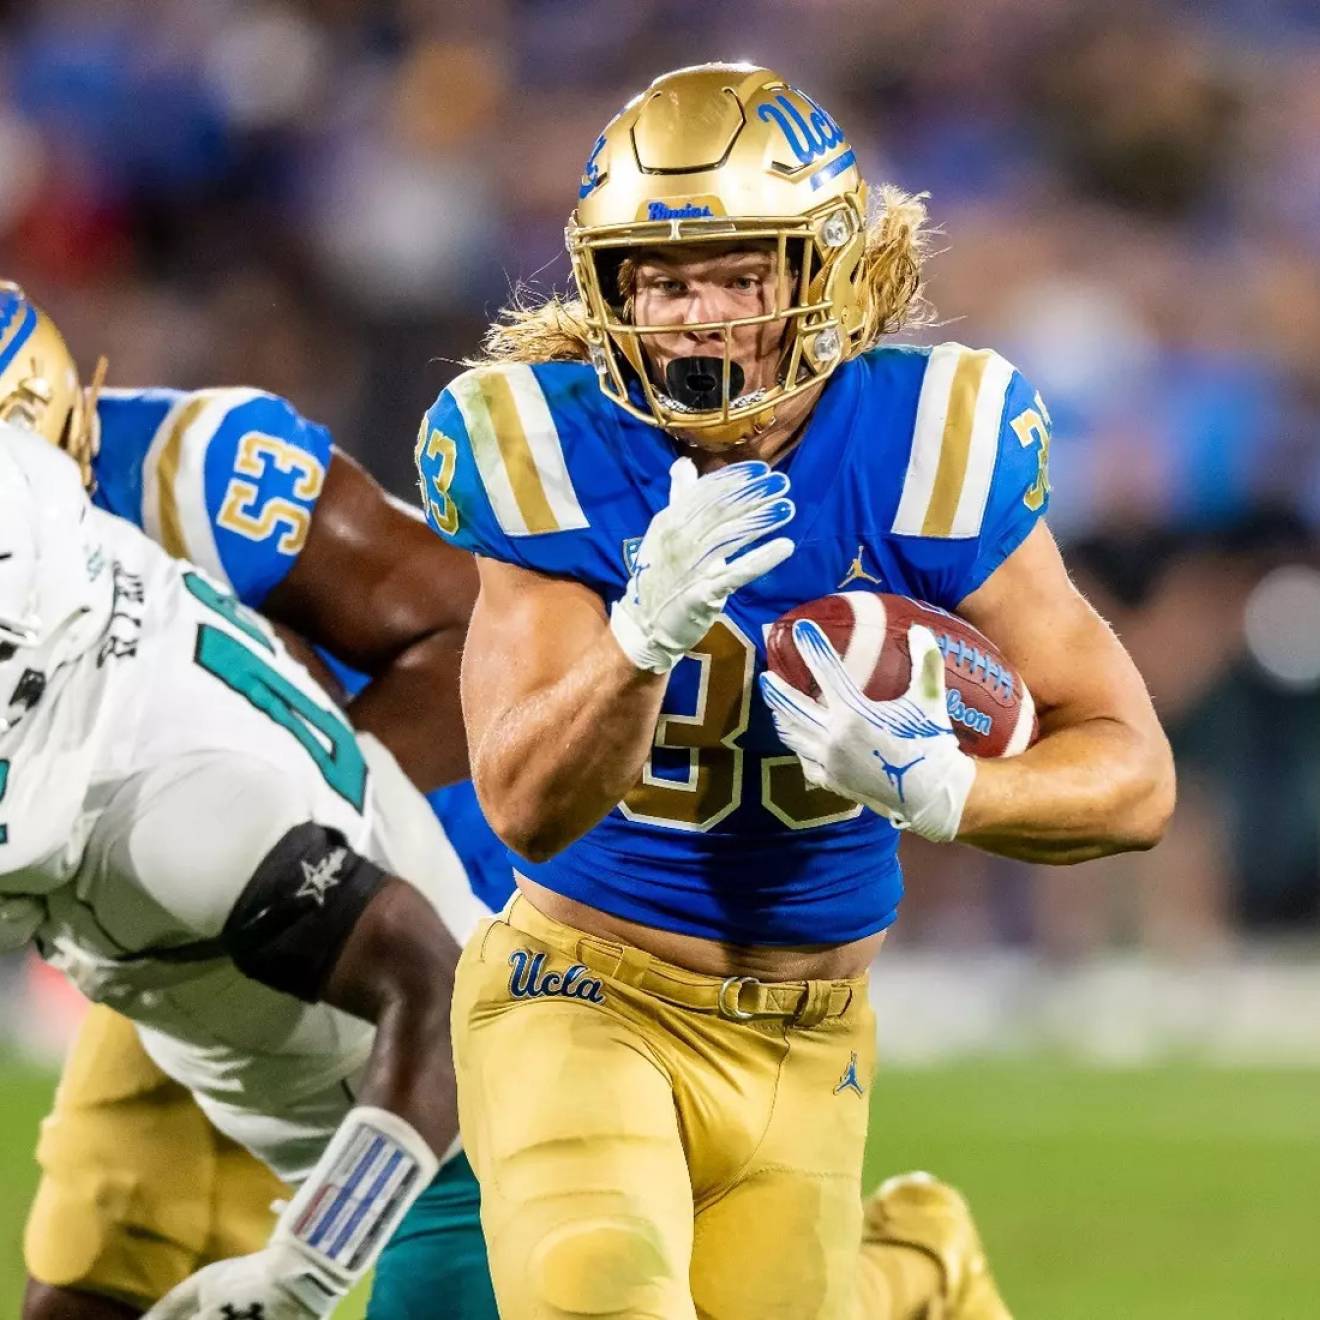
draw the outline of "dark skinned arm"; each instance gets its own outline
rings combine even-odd
[[[454,970],[460,951],[425,896],[405,881],[390,877],[363,910],[334,964],[321,995],[324,1002],[376,1025],[375,1041],[358,1101],[397,1113],[414,1127],[438,1157],[446,1151],[459,1131],[449,1023]]]
[[[426,792],[468,776],[468,758],[459,695],[459,672],[464,637],[477,592],[477,572],[471,557],[440,540],[420,519],[394,502],[352,458],[335,450],[304,547],[290,572],[261,605],[265,615],[369,676],[370,682],[347,707],[354,726],[381,739],[419,789]]]

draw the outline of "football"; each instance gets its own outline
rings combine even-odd
[[[884,701],[904,694],[912,673],[907,631],[912,623],[922,623],[932,631],[943,655],[949,717],[964,752],[979,757],[1007,757],[1025,750],[1038,736],[1038,723],[1033,700],[1023,681],[992,641],[964,620],[935,606],[901,595],[860,591],[835,593],[794,608],[772,623],[767,640],[768,668],[800,691],[816,697],[819,689],[792,640],[792,625],[798,619],[811,619],[819,625],[843,659],[844,666],[869,698]]]

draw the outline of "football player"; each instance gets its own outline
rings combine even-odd
[[[170,557],[125,521],[90,507],[74,462],[31,432],[0,423],[0,879],[0,936],[9,950],[31,943],[86,994],[133,1019],[148,1054],[167,1075],[189,1089],[211,1122],[298,1190],[256,1253],[212,1265],[175,1289],[151,1313],[162,1320],[248,1315],[280,1320],[327,1316],[363,1273],[457,1145],[457,1123],[447,1025],[456,940],[474,925],[479,905],[431,810],[381,743],[357,735],[266,624],[207,575]]]
[[[13,285],[0,285],[0,414],[64,446],[77,460],[97,504],[142,527],[173,553],[198,559],[242,601],[350,663],[368,680],[348,707],[354,725],[388,745],[419,787],[430,788],[467,773],[456,694],[458,654],[476,586],[470,557],[445,547],[284,400],[251,389],[82,391],[72,358],[52,321]],[[271,1229],[270,1203],[283,1189],[262,1163],[215,1131],[184,1088],[169,1080],[143,1052],[133,1026],[104,1005],[95,1005],[82,1026],[38,1148],[44,1174],[24,1240],[29,1275],[25,1320],[87,1320],[138,1315],[196,1269],[217,1259],[256,1251]],[[462,1155],[447,1164],[381,1262],[373,1291],[373,1316],[404,1316],[441,1291],[474,1317],[493,1313],[477,1214],[477,1190]],[[482,821],[468,782],[431,796],[478,895],[496,909],[511,889],[507,861]]]
[[[899,830],[1058,864],[1155,844],[1172,809],[1172,759],[1140,677],[1116,638],[1073,589],[1045,524],[1049,413],[1026,379],[999,355],[949,342],[930,349],[885,343],[915,305],[921,268],[921,206],[890,188],[870,207],[851,142],[825,109],[769,69],[712,64],[666,74],[629,103],[592,145],[567,233],[579,297],[512,312],[492,334],[487,362],[453,380],[429,412],[417,447],[423,497],[434,528],[479,556],[481,589],[464,652],[463,701],[475,782],[488,819],[513,852],[520,894],[466,946],[456,978],[453,1027],[462,1132],[483,1191],[482,1223],[503,1316],[852,1316],[857,1243],[891,1218],[880,1200],[864,1215],[859,1184],[875,1043],[866,976],[900,901]],[[1043,717],[1040,742],[1017,758],[976,763],[960,751],[946,711],[941,658],[928,630],[912,631],[913,685],[896,701],[869,701],[817,626],[801,621],[793,636],[821,691],[812,700],[765,673],[764,631],[777,615],[845,585],[903,593],[959,612],[1001,645],[1028,683]],[[901,1253],[864,1250],[864,1284],[882,1315],[1003,1316],[963,1220],[930,1187],[908,1200],[907,1237],[940,1261],[939,1296],[912,1297]]]

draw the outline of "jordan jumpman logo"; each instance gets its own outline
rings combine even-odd
[[[902,780],[906,773],[917,764],[926,759],[924,755],[918,757],[904,765],[899,766],[887,761],[881,752],[876,751],[872,753],[880,759],[886,776],[897,791],[900,802],[905,802]]]
[[[862,562],[865,551],[865,545],[859,544],[856,555],[849,567],[844,577],[839,583],[835,590],[841,589],[856,581],[864,581],[879,585],[884,585],[882,579],[866,572]]]

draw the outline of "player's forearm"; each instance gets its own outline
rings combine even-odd
[[[449,1031],[449,987],[441,986],[419,1001],[416,996],[395,999],[378,1007],[374,1046],[357,1099],[361,1104],[377,1106],[402,1117],[421,1135],[438,1158],[443,1157],[458,1135],[457,1099]]]
[[[429,792],[468,776],[468,753],[459,695],[459,680],[465,628],[451,628],[433,633],[412,644],[358,694],[349,705],[349,715],[356,728],[373,734],[388,747],[412,782],[423,792]]]
[[[1054,731],[1021,756],[998,761],[981,761],[965,806],[957,839],[987,850],[1026,861],[1069,865],[1118,852],[1146,849],[1160,841],[1174,805],[1175,781],[1171,751],[1159,727],[1144,732],[1114,719],[1094,719]]]
[[[560,678],[519,701],[486,726],[474,755],[474,776],[481,804],[494,830],[518,854],[536,862],[554,855],[597,824],[635,786],[652,745],[667,676],[637,669],[624,655],[605,629]]]
[[[413,1127],[439,1158],[448,1150],[458,1133],[456,1092],[450,1045],[449,1020],[453,975],[459,949],[428,902],[411,885],[392,879],[375,899],[358,922],[325,987],[322,998],[331,1005],[375,1024],[374,1045],[357,1101],[397,1114]]]

